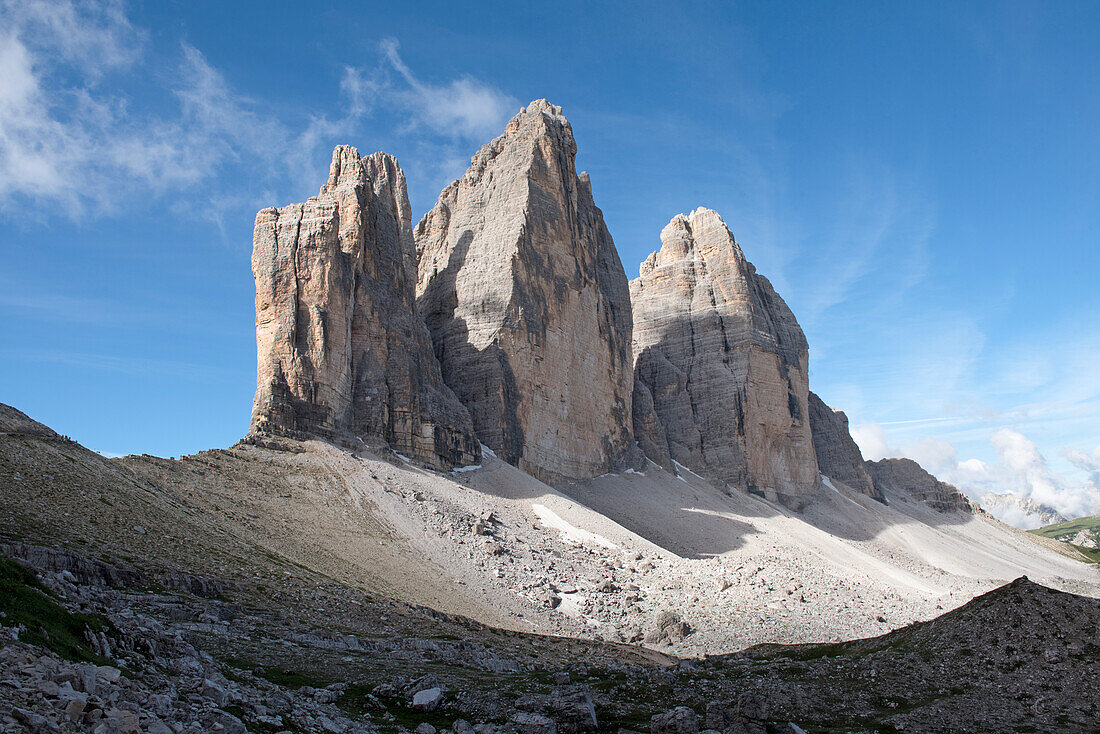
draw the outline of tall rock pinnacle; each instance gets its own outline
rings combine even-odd
[[[648,399],[635,401],[634,429],[646,454],[658,464],[671,459],[716,482],[744,488],[799,508],[819,484],[818,466],[811,437],[807,381],[808,353],[806,340],[792,313],[765,278],[757,274],[717,212],[700,208],[688,216],[678,215],[661,232],[662,247],[642,263],[639,277],[630,283],[634,318],[635,394],[648,392]]]
[[[270,433],[346,440],[355,437],[383,438],[393,449],[438,467],[475,463],[481,454],[468,413],[442,379],[427,330],[415,309],[415,255],[405,178],[393,157],[378,152],[362,159],[355,148],[341,145],[334,150],[328,183],[305,203],[261,210],[256,217],[252,262],[256,285],[258,376],[250,433]]]
[[[469,410],[479,439],[509,462],[548,482],[586,478],[629,466],[639,458],[632,434],[631,307],[626,276],[600,210],[594,205],[588,176],[575,171],[576,146],[570,125],[558,107],[538,99],[508,122],[505,133],[480,149],[462,178],[448,186],[414,231],[418,261],[417,305],[430,331],[445,380]]]

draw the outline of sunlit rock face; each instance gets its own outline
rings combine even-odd
[[[756,273],[720,216],[710,209],[698,209],[687,216],[678,214],[661,232],[661,248],[642,263],[639,277],[630,283],[634,322],[635,379],[647,389],[665,441],[653,438],[642,445],[654,462],[664,461],[662,446],[667,445],[670,458],[712,481],[758,493],[799,508],[819,486],[818,466],[810,429],[807,377],[808,357],[806,340],[794,316],[766,279]],[[634,431],[641,436],[653,436],[652,419],[642,409],[634,412]]]
[[[876,488],[866,467],[861,452],[850,434],[848,418],[843,412],[829,407],[815,393],[809,392],[809,410],[811,430],[817,461],[822,474],[872,498],[883,501],[882,493]]]
[[[970,500],[952,485],[941,481],[926,471],[915,461],[905,458],[886,458],[876,461],[869,461],[865,464],[879,492],[903,492],[941,512],[960,512],[971,513],[978,510],[978,506]]]
[[[503,134],[479,150],[463,177],[446,188],[415,230],[418,269],[417,306],[430,330],[444,379],[469,410],[479,439],[504,459],[547,482],[588,478],[639,463],[640,456],[632,436],[631,308],[626,276],[600,210],[594,205],[588,176],[575,171],[576,146],[571,128],[560,108],[538,99],[509,121]]]
[[[393,157],[379,152],[364,158],[351,146],[339,146],[334,151],[328,183],[305,203],[261,210],[256,217],[252,261],[256,284],[257,382],[250,432],[349,440],[380,437],[394,450],[440,468],[477,462],[481,452],[467,411],[443,382],[427,331],[415,309],[415,254],[405,178]]]

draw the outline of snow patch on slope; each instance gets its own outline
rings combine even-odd
[[[561,531],[563,541],[579,544],[595,544],[605,548],[617,548],[618,546],[603,536],[577,527],[562,518],[550,508],[544,505],[536,503],[531,506],[542,524],[548,528]]]

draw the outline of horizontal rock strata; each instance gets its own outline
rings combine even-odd
[[[328,183],[308,202],[259,211],[255,225],[252,262],[256,282],[257,386],[250,432],[343,439],[378,437],[395,450],[440,468],[477,462],[481,452],[467,411],[443,381],[427,331],[415,309],[415,256],[405,178],[393,157],[378,152],[363,159],[355,148],[340,145],[334,152]]]
[[[635,379],[651,394],[653,412],[663,429],[663,437],[655,433],[646,401],[639,401],[634,416],[634,428],[654,462],[664,462],[663,445],[667,444],[671,459],[720,484],[743,488],[798,507],[814,492],[820,482],[810,429],[807,376],[808,355],[806,339],[791,312],[766,279],[755,272],[717,212],[700,208],[689,216],[677,215],[661,233],[662,247],[641,264],[640,276],[630,283],[634,320]]]
[[[887,458],[877,461],[865,462],[876,487],[882,492],[903,492],[941,512],[974,512],[978,507],[954,486],[941,481],[926,471],[915,461],[905,458]]]

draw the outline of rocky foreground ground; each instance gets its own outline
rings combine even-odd
[[[1095,731],[1099,601],[1020,580],[966,602],[993,579],[966,582],[966,572],[1002,573],[1016,563],[1047,569],[1045,582],[1094,595],[1089,567],[1050,553],[1036,540],[967,515],[961,530],[928,527],[913,519],[863,540],[835,519],[843,506],[868,530],[862,496],[832,492],[833,504],[792,516],[754,499],[730,497],[694,480],[632,474],[569,488],[590,510],[502,463],[450,476],[409,467],[403,460],[290,442],[271,447],[245,445],[175,461],[146,457],[109,461],[5,406],[0,411],[0,582],[0,725],[6,731],[198,731],[319,732],[394,731],[514,732],[649,731],[809,731]],[[948,559],[914,556],[924,537],[948,539],[963,551]],[[632,491],[630,530],[607,519]],[[658,499],[672,487],[685,512],[675,519]],[[741,506],[775,512],[775,516],[727,516]],[[906,503],[894,495],[889,506],[866,499],[881,514]],[[819,515],[832,518],[828,534],[811,525]],[[741,545],[720,545],[744,525]],[[762,640],[826,644],[755,644]],[[893,533],[912,551],[887,542]],[[846,565],[825,565],[823,553]]]
[[[389,604],[335,584],[312,584],[306,596],[294,601],[277,592],[267,596],[177,572],[163,573],[88,559],[71,552],[9,542],[3,548],[3,644],[0,650],[0,725],[3,731],[186,732],[360,732],[393,731],[538,734],[632,730],[672,734],[798,731],[1096,731],[1100,601],[1059,592],[1019,579],[929,623],[918,623],[880,637],[835,644],[758,646],[733,655],[685,660],[656,655],[635,647],[502,632],[427,610]]]

